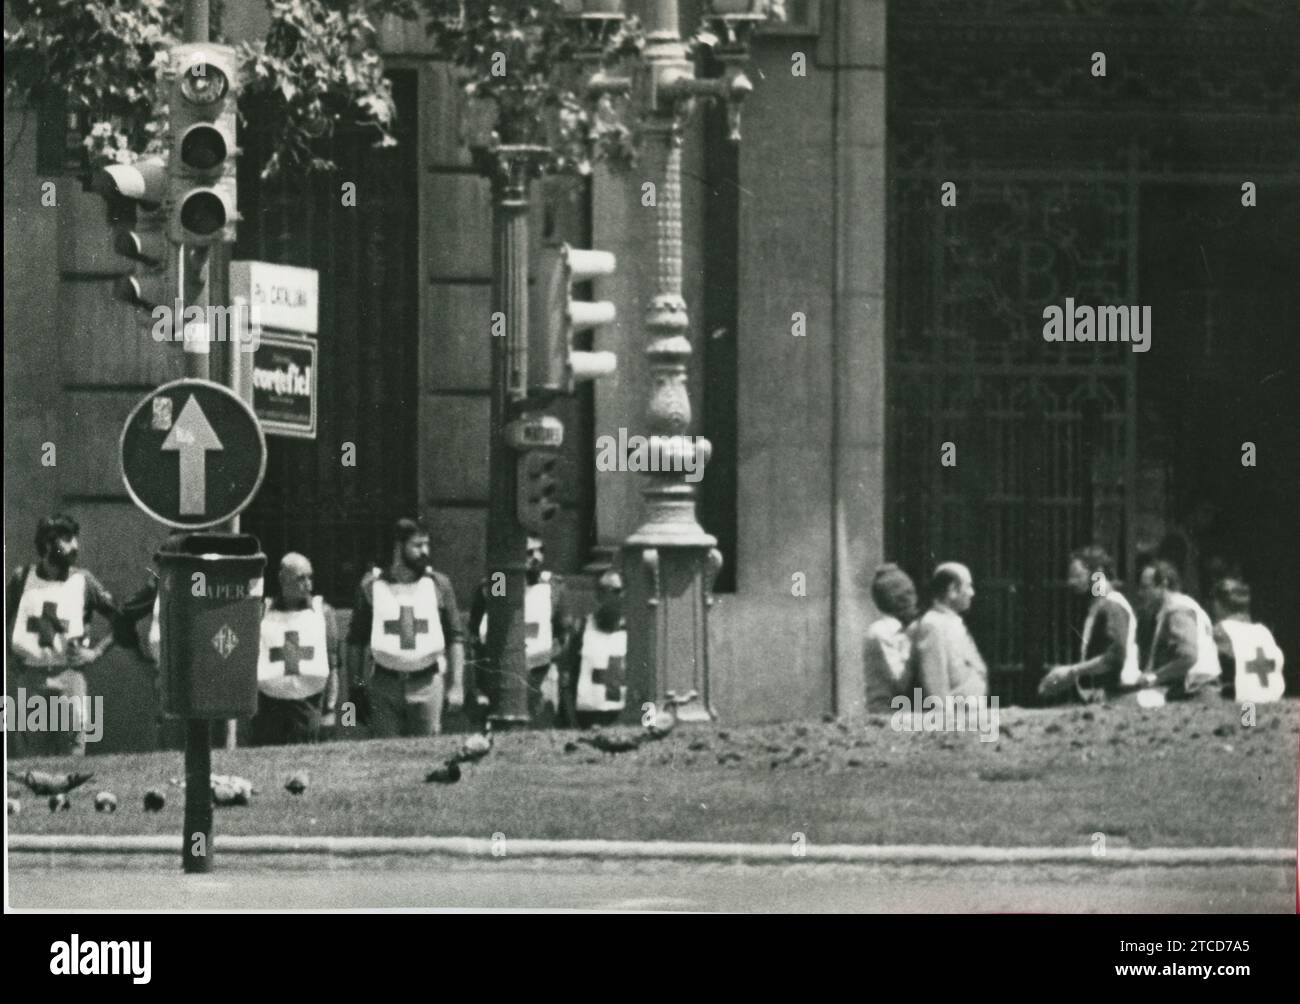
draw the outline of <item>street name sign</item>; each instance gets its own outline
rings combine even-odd
[[[311,269],[256,261],[241,260],[230,262],[230,290],[233,303],[247,303],[255,324],[262,327],[305,334],[318,334],[318,271]]]
[[[221,385],[206,380],[184,379],[164,384],[145,396],[134,408],[125,422],[120,439],[120,462],[124,485],[139,509],[165,525],[180,529],[204,529],[232,519],[252,501],[265,475],[267,454],[265,437],[258,419],[238,395]]]

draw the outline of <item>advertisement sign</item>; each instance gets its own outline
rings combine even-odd
[[[309,439],[316,438],[317,420],[317,339],[308,337],[275,335],[264,332],[253,358],[252,390],[254,410],[266,434]]]

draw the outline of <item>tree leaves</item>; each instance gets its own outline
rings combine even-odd
[[[263,38],[236,46],[241,66],[241,114],[253,114],[276,140],[261,170],[264,176],[283,170],[329,170],[335,166],[320,156],[315,141],[339,128],[360,126],[374,131],[376,146],[392,146],[395,109],[375,26],[387,17],[423,21],[437,51],[457,66],[467,95],[494,102],[496,135],[504,142],[539,142],[552,148],[549,171],[585,175],[599,159],[625,164],[633,157],[635,137],[612,97],[588,98],[584,86],[592,70],[639,51],[643,43],[638,23],[631,18],[608,37],[599,52],[579,51],[581,39],[564,15],[561,0],[498,2],[481,0],[264,0],[270,22]],[[64,93],[69,111],[76,113],[91,167],[164,152],[167,141],[167,74],[171,47],[180,43],[182,4],[168,0],[10,0],[5,40],[5,96],[31,102],[52,90]]]

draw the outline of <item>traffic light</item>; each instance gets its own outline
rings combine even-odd
[[[202,42],[177,46],[172,52],[175,75],[170,94],[171,144],[170,171],[172,179],[168,233],[174,243],[200,247],[234,239],[237,214],[237,193],[235,172],[238,66],[234,48]]]
[[[560,507],[554,498],[556,488],[555,469],[558,455],[553,451],[533,449],[520,453],[517,458],[516,497],[517,516],[519,523],[531,532],[542,533]]]
[[[572,249],[567,245],[552,245],[542,249],[536,274],[537,283],[530,301],[529,348],[529,396],[544,399],[573,393],[576,381],[594,379],[611,373],[618,367],[615,353],[576,350],[573,343],[575,333],[614,322],[616,306],[610,301],[575,301],[572,286],[615,273],[616,257],[610,252]]]
[[[170,305],[176,295],[176,248],[167,240],[166,227],[168,179],[166,161],[156,157],[141,160],[132,164],[114,165],[101,169],[92,178],[91,189],[114,202],[116,210],[133,206],[134,220],[118,224],[115,229],[114,245],[115,251],[135,261],[134,273],[119,280],[114,291],[118,299],[149,310],[160,304]]]

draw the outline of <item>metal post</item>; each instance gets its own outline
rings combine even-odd
[[[185,757],[186,790],[185,795],[182,859],[183,871],[187,873],[206,873],[212,869],[212,831],[213,813],[210,783],[211,767],[211,728],[209,720],[192,718],[187,721]],[[184,297],[186,288],[187,248],[181,246],[174,249],[179,258],[177,299],[182,308],[181,317],[175,319],[182,332],[186,376],[208,379],[210,373],[207,332],[205,327],[202,342],[184,341]],[[209,0],[185,0],[183,30],[184,42],[207,42],[209,38]]]
[[[209,720],[192,718],[187,720],[187,732],[185,758],[185,775],[186,781],[183,830],[182,864],[185,873],[205,873],[211,871],[213,852],[212,843],[213,811],[210,778],[211,772],[211,733]]]
[[[529,184],[536,175],[546,148],[536,146],[500,144],[477,152],[481,170],[491,178],[493,198],[493,252],[492,313],[503,320],[504,334],[491,338],[492,392],[489,453],[490,497],[487,534],[488,592],[488,650],[492,722],[506,727],[529,723],[529,684],[526,657],[524,610],[527,531],[519,522],[516,510],[516,453],[505,441],[505,427],[520,410],[527,391],[528,273],[529,241]]]
[[[209,0],[184,0],[185,4],[183,14],[183,41],[187,43],[204,43],[210,41],[209,32],[210,15],[209,10]]]

